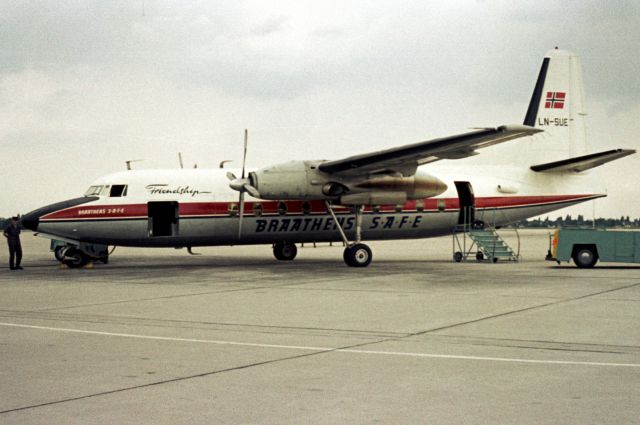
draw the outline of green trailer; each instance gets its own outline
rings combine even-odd
[[[607,262],[640,263],[640,231],[611,230],[597,229],[559,229],[554,232],[550,241],[550,247],[546,260],[559,262],[573,260],[577,267],[584,268],[593,267],[598,261]]]

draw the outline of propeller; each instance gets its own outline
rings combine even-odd
[[[239,191],[239,215],[238,236],[239,240],[241,236],[244,211],[244,195],[247,191],[252,197],[259,197],[259,193],[257,189],[251,185],[250,179],[246,177],[245,172],[248,138],[248,130],[245,128],[244,137],[244,146],[241,178],[237,178],[232,172],[227,172],[226,176],[230,181],[229,186],[234,190]]]

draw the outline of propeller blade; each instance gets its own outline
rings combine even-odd
[[[238,237],[239,241],[241,239],[242,229],[244,210],[244,191],[241,191],[239,197],[239,214],[238,233]]]
[[[244,184],[243,187],[244,190],[249,193],[252,197],[256,198],[260,198],[260,194],[257,189],[249,184]]]
[[[242,230],[244,211],[244,203],[245,192],[249,192],[252,196],[256,197],[259,193],[255,188],[248,183],[248,179],[245,178],[245,171],[248,140],[248,130],[245,128],[244,137],[244,144],[241,179],[236,178],[234,174],[230,172],[227,173],[227,177],[230,181],[230,187],[235,190],[239,191],[239,211],[238,234],[238,240],[240,240],[242,235]]]
[[[249,130],[245,129],[244,136],[244,149],[242,167],[242,171],[241,178],[244,179],[245,177],[245,168],[247,151],[248,137],[248,131]]]

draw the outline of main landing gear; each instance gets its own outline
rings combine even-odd
[[[328,201],[325,201],[327,209],[336,224],[337,228],[346,247],[343,254],[344,262],[351,267],[366,267],[372,262],[372,250],[365,244],[361,243],[361,236],[363,212],[363,207],[360,205],[354,206],[355,214],[356,233],[354,242],[349,241],[341,225],[336,216],[332,206]],[[276,259],[282,261],[291,261],[297,256],[297,248],[295,244],[284,241],[273,244],[273,252]]]
[[[276,259],[282,261],[291,261],[296,257],[297,253],[297,249],[296,245],[285,241],[281,242],[273,244],[273,252]]]
[[[334,221],[338,229],[346,247],[343,254],[343,258],[346,264],[351,267],[366,267],[372,262],[372,250],[365,244],[361,243],[362,218],[363,214],[363,207],[359,205],[354,206],[356,220],[356,235],[355,242],[349,242],[349,241],[336,216],[332,206],[328,201],[325,201],[326,206]]]

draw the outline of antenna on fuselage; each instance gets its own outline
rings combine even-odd
[[[219,168],[222,169],[223,169],[225,164],[233,161],[231,160],[224,160],[219,163]]]
[[[144,160],[142,159],[137,159],[133,160],[129,160],[125,161],[127,170],[131,170],[131,163],[136,162],[140,162]]]
[[[179,164],[181,169],[183,169],[184,168],[183,163],[182,156],[180,152],[178,152]]]

